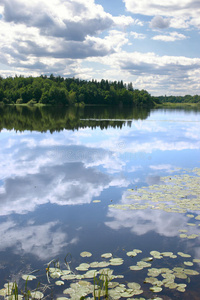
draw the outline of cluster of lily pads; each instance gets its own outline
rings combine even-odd
[[[57,300],[63,300],[70,299],[74,300],[83,299],[89,300],[104,299],[111,299],[115,300],[124,299],[137,299],[143,300],[147,299],[146,295],[151,297],[151,293],[155,294],[152,299],[160,300],[163,298],[156,295],[162,291],[166,293],[166,289],[173,290],[180,292],[185,292],[188,282],[190,282],[190,276],[199,275],[199,272],[187,267],[192,267],[194,263],[200,263],[200,259],[191,259],[191,255],[181,252],[176,253],[170,252],[151,251],[149,257],[143,257],[137,261],[137,257],[142,255],[142,251],[137,249],[126,252],[126,260],[131,262],[135,261],[135,264],[129,266],[129,272],[147,270],[147,274],[142,283],[124,281],[124,274],[114,274],[118,266],[124,263],[125,258],[113,257],[112,253],[105,253],[101,255],[101,261],[91,261],[92,253],[85,251],[79,254],[87,262],[82,262],[71,271],[69,264],[66,264],[67,268],[61,269],[59,264],[55,265],[51,267],[51,262],[46,269],[47,278],[50,284],[54,284],[57,286],[63,286],[62,296],[57,297]],[[28,298],[21,294],[16,294],[17,284],[9,282],[5,284],[3,289],[0,290],[0,295],[9,300],[20,299],[44,299],[44,294],[38,290],[27,292]],[[173,261],[173,268],[165,267],[157,268],[151,264],[159,264],[160,259],[164,260],[162,265],[169,264],[169,259],[177,259],[179,262]],[[36,279],[36,276],[29,274],[25,274],[21,277],[26,283]],[[145,298],[138,296],[144,294]]]
[[[196,263],[200,265],[200,259],[191,259],[191,255],[181,252],[176,253],[168,252],[151,251],[148,257],[144,257],[139,260],[135,258],[141,255],[142,251],[137,249],[126,252],[126,262],[131,261],[127,272],[137,272],[146,270],[145,277],[142,282],[126,282],[123,274],[115,274],[117,267],[124,263],[125,258],[114,257],[112,253],[102,253],[100,261],[91,261],[92,253],[85,251],[79,254],[85,261],[81,263],[72,270],[67,262],[67,269],[61,269],[59,264],[51,267],[51,262],[46,269],[46,273],[49,284],[62,287],[63,286],[62,292],[57,296],[57,300],[64,300],[69,299],[76,300],[83,299],[87,300],[106,299],[118,300],[121,299],[136,299],[145,300],[153,295],[153,299],[161,300],[162,298],[156,295],[159,293],[163,294],[168,291],[185,292],[187,285],[190,281],[190,276],[199,275],[199,272],[190,268]],[[121,205],[117,204],[108,205],[112,208],[125,210],[129,209],[133,210],[142,209],[158,209],[174,213],[184,213],[190,219],[194,219],[196,223],[188,222],[187,226],[192,227],[200,224],[196,224],[200,219],[200,215],[196,211],[200,211],[200,169],[196,168],[191,171],[192,175],[185,174],[172,176],[162,177],[159,184],[141,188],[136,190],[129,189],[130,194],[127,199],[131,199],[130,203]],[[35,291],[28,290],[24,293],[20,294],[16,283],[11,282],[5,284],[3,289],[0,290],[0,295],[9,300],[18,299],[42,299],[46,297],[43,292],[36,289]],[[182,229],[178,231],[180,238],[184,238],[193,239],[199,236],[198,234],[187,234],[188,230]],[[36,276],[30,274],[26,274],[21,277],[26,283],[31,280],[36,280]],[[163,267],[156,268],[159,264],[161,258]],[[93,203],[97,203],[101,200],[94,200]],[[168,261],[173,258],[173,264]],[[188,213],[188,211],[195,211],[194,213]],[[172,264],[172,268],[168,267]],[[165,261],[167,264],[165,268]]]
[[[188,227],[192,228],[192,226],[200,226],[196,221],[200,221],[200,214],[197,213],[200,211],[200,168],[195,168],[190,171],[190,175],[183,172],[179,175],[160,177],[160,184],[156,184],[144,187],[137,189],[128,189],[130,194],[125,198],[129,199],[129,202],[125,204],[112,204],[108,206],[113,209],[126,210],[140,210],[147,209],[158,210],[162,210],[169,213],[181,213],[186,214],[189,219],[193,218],[196,222],[188,222],[187,225]],[[188,230],[184,229],[180,231],[180,238],[196,239],[200,234],[187,234]],[[189,214],[188,211],[192,211],[196,214]]]
[[[174,254],[171,252],[165,252],[151,251],[149,257],[143,258],[132,265],[129,266],[129,272],[147,269],[147,277],[144,279],[143,288],[139,282],[130,282],[126,283],[123,281],[124,275],[120,274],[115,275],[116,266],[122,265],[124,262],[124,258],[113,257],[112,253],[105,253],[101,255],[101,261],[88,262],[88,261],[92,255],[90,252],[82,252],[80,255],[88,260],[81,263],[73,271],[69,269],[63,270],[54,267],[49,269],[49,276],[56,280],[54,285],[68,285],[68,287],[62,290],[64,295],[57,298],[57,300],[62,300],[71,299],[75,300],[80,299],[85,299],[89,300],[94,299],[104,299],[105,294],[111,299],[116,300],[125,298],[128,299],[138,299],[142,300],[147,298],[137,298],[137,296],[142,294],[157,293],[161,292],[165,288],[181,292],[185,292],[185,291],[189,277],[193,275],[199,275],[199,272],[186,267],[194,265],[192,263],[200,263],[199,259],[188,260],[192,256],[181,252]],[[182,258],[186,259],[181,264],[176,266],[173,260],[173,268],[153,268],[152,264],[160,259],[178,258]],[[134,249],[126,253],[127,256],[132,258],[131,262],[136,259],[134,258],[143,252],[138,249]],[[156,296],[152,299],[163,299],[160,297]],[[180,282],[180,280],[184,280],[184,282]]]
[[[31,291],[32,290],[27,289],[27,282],[36,279],[36,276],[32,275],[28,275],[24,274],[22,277],[22,279],[26,281],[25,288],[19,292],[19,290],[18,286],[16,282],[9,282],[3,285],[5,287],[0,290],[0,296],[4,297],[4,299],[9,300],[17,300],[30,299],[34,299],[38,300],[44,298],[44,294],[40,291],[36,289]]]

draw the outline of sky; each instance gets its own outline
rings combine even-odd
[[[200,0],[194,0],[78,0],[0,0],[0,75],[4,78],[17,75],[32,76],[49,75],[53,73],[55,76],[72,77],[88,80],[97,79],[95,80],[107,79],[113,81],[122,79],[125,83],[132,82],[135,89],[145,89],[152,95],[191,95],[200,94]]]

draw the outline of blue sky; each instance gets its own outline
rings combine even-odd
[[[67,77],[76,77],[87,80],[95,79],[122,80],[126,82],[133,82],[133,88],[145,89],[153,95],[171,95],[200,94],[200,44],[199,39],[200,35],[200,1],[192,0],[139,0],[34,0],[30,1],[18,0],[0,0],[0,68],[2,77],[19,75],[30,76],[37,76],[43,74],[52,74]]]

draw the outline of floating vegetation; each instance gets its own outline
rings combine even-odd
[[[193,222],[186,222],[187,229],[178,229],[178,234],[181,239],[187,239],[192,240],[200,237],[199,231],[197,228],[200,224],[196,222],[200,220],[200,183],[200,168],[195,168],[191,170],[186,170],[190,172],[189,174],[183,172],[178,175],[168,176],[160,178],[160,184],[151,185],[137,189],[128,189],[129,195],[125,198],[127,198],[127,203],[119,204],[112,204],[108,207],[112,209],[123,210],[160,210],[169,213],[174,213],[185,214],[185,216],[188,220],[193,220]],[[159,258],[159,255],[156,256]]]
[[[100,256],[103,258],[111,258],[112,257],[112,253],[105,253]]]
[[[163,177],[159,180],[163,183],[159,185],[158,184],[152,185],[135,190],[129,189],[130,195],[126,198],[130,199],[134,199],[135,203],[123,204],[112,204],[108,206],[116,209],[133,209],[148,209],[146,208],[154,209],[158,209],[163,210],[167,212],[182,213],[186,213],[191,210],[200,211],[200,187],[199,183],[200,179],[200,169],[196,168],[192,170],[192,175],[187,174]],[[192,218],[195,216],[192,214],[187,214],[188,218]],[[200,221],[200,214],[195,219]],[[143,204],[139,204],[140,201],[143,201]],[[192,226],[194,223],[187,223]]]
[[[92,255],[92,253],[84,251],[85,252],[81,252],[80,255],[82,257],[91,257]]]
[[[47,279],[51,278],[51,285],[63,287],[63,296],[58,297],[57,300],[74,299],[72,300],[85,299],[91,300],[102,299],[111,299],[115,300],[124,298],[131,299],[147,299],[142,297],[136,298],[144,293],[153,299],[163,299],[160,297],[153,297],[154,294],[167,292],[167,290],[184,293],[190,280],[190,276],[199,275],[198,271],[189,268],[195,263],[200,262],[200,259],[192,259],[190,254],[179,252],[175,254],[172,252],[160,252],[152,249],[149,257],[145,257],[140,260],[136,261],[134,265],[129,266],[130,272],[141,271],[146,273],[146,277],[141,283],[123,281],[124,274],[115,274],[118,267],[124,263],[124,258],[115,257],[110,253],[102,253],[101,258],[105,259],[106,257],[109,261],[95,261],[91,263],[81,263],[72,271],[67,263],[67,269],[61,269],[59,263],[54,261],[50,262],[46,271]],[[0,291],[0,295],[9,299],[42,299],[46,297],[44,291],[34,290],[28,292],[28,296],[25,298],[23,292],[18,294],[18,286],[14,283],[7,283]],[[137,254],[142,253],[141,250],[135,249],[131,251],[127,251],[126,255],[127,261],[132,257],[137,260]],[[26,281],[36,279],[36,276],[26,274],[21,277]],[[173,268],[169,268],[170,260],[178,257],[179,266],[174,266],[174,259],[172,264]],[[168,267],[156,268],[159,263],[158,259],[163,259],[163,265]],[[91,252],[82,252],[80,255],[84,257],[91,257]],[[49,266],[54,262],[54,267]],[[184,261],[185,258],[192,260]],[[14,297],[17,293],[18,298]],[[180,280],[185,281],[180,283]],[[183,261],[180,262],[181,257]],[[153,263],[155,266],[151,267]]]
[[[24,274],[26,275],[22,275],[22,279],[24,279],[26,281],[30,280],[31,281],[34,279],[36,279],[36,276],[32,275],[28,275]]]
[[[65,260],[66,269],[61,269],[58,261],[51,261],[46,269],[47,282],[60,291],[57,300],[73,299],[72,300],[98,300],[102,299],[119,300],[124,298],[141,300],[150,299],[154,299],[161,300],[162,296],[169,292],[173,295],[185,292],[193,276],[199,276],[198,265],[193,269],[194,264],[200,264],[200,259],[196,258],[192,259],[191,255],[180,251],[176,253],[169,251],[160,252],[153,249],[143,257],[141,249],[130,249],[124,253],[124,257],[115,257],[112,253],[108,252],[102,253],[99,260],[91,261],[92,253],[84,251],[79,254],[85,260],[72,268],[73,270],[69,267],[69,263]],[[186,222],[188,229],[177,229],[180,238],[192,240],[200,236],[196,233],[191,234],[191,230],[195,227],[200,219],[200,214],[195,213],[200,210],[200,169],[195,168],[192,175],[185,174],[171,177],[163,177],[160,181],[162,184],[153,185],[135,190],[129,189],[130,194],[128,198],[129,204],[108,205],[111,209],[134,210],[149,209],[162,210],[169,213],[180,213],[185,214],[185,218],[193,219],[193,223]],[[31,290],[27,288],[27,284],[31,281],[37,279],[33,274],[24,274],[21,280],[26,287],[25,290],[20,290],[16,283],[6,283],[0,291],[0,296],[9,299],[42,299],[48,297],[44,290],[39,289]],[[128,282],[124,274],[130,275],[131,282]],[[140,282],[134,282],[135,278],[140,278]],[[98,202],[101,200],[94,200],[93,203]],[[120,274],[122,268],[124,273]],[[158,293],[161,297],[157,297]]]

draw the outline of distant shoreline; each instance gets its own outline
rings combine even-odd
[[[164,102],[166,103],[159,104],[155,104],[155,107],[161,107],[159,108],[166,107],[172,108],[185,107],[199,107],[200,109],[200,103],[178,103]]]

